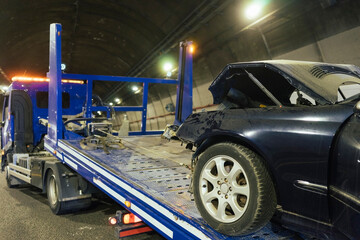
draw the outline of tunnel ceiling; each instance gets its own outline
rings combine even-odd
[[[126,0],[0,0],[0,84],[8,85],[11,78],[16,75],[29,76],[45,76],[48,69],[48,53],[49,25],[54,22],[61,23],[63,28],[62,43],[62,62],[66,64],[66,73],[75,73],[128,76],[166,77],[161,69],[160,64],[165,58],[172,59],[177,64],[177,48],[180,40],[191,39],[196,43],[196,50],[194,66],[194,80],[196,84],[212,80],[202,76],[215,76],[227,62],[268,59],[276,55],[301,47],[309,43],[360,25],[360,2],[353,0],[257,0],[267,4],[262,12],[263,20],[249,20],[244,17],[243,10],[250,1],[244,0]],[[115,87],[108,82],[96,82],[93,90],[104,99],[110,100],[117,95],[123,99],[123,104],[131,105],[138,104],[140,96],[133,95],[130,84],[119,84]],[[162,87],[152,89],[152,98],[162,97],[157,91],[167,91]]]

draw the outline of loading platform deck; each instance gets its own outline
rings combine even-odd
[[[146,127],[149,84],[173,84],[177,86],[175,118],[174,124],[179,125],[192,113],[192,53],[190,49],[192,42],[180,42],[179,54],[178,79],[165,79],[75,74],[66,74],[61,71],[61,41],[62,29],[60,24],[50,24],[49,77],[48,131],[45,137],[45,149],[51,153],[68,166],[125,208],[139,217],[152,228],[168,239],[188,240],[199,239],[203,240],[212,239],[299,239],[298,235],[271,223],[256,233],[245,237],[231,237],[221,234],[210,227],[201,217],[196,207],[192,196],[187,190],[191,183],[189,167],[192,153],[178,142],[168,142],[157,136],[147,136],[155,133],[159,134],[163,131],[147,131]],[[106,112],[109,119],[114,111],[124,112],[133,111],[141,112],[141,131],[128,133],[134,137],[124,137],[123,141],[125,145],[125,149],[111,149],[108,155],[103,149],[81,149],[80,142],[85,136],[89,138],[89,134],[79,135],[66,129],[62,113],[62,79],[82,80],[86,87],[86,98],[82,109],[85,121],[95,120],[92,112]],[[127,83],[137,82],[142,84],[143,100],[141,106],[109,106],[105,105],[93,106],[93,81],[109,81]]]
[[[140,217],[150,226],[169,239],[295,239],[299,239],[299,236],[274,224],[270,223],[257,233],[244,237],[230,237],[220,234],[210,227],[202,218],[195,205],[194,198],[188,191],[191,182],[189,168],[192,151],[187,149],[177,141],[169,141],[158,136],[135,136],[123,138],[125,149],[110,149],[107,155],[102,148],[84,151],[80,145],[80,140],[59,140],[56,155],[59,159],[66,163],[90,182],[103,191],[123,206]],[[54,152],[53,148],[47,143],[46,147],[49,151]],[[128,209],[126,201],[132,203]]]

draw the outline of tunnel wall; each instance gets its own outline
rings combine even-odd
[[[336,63],[345,63],[354,64],[360,66],[360,27],[357,27],[332,36],[312,43],[303,47],[273,57],[273,59],[285,59],[323,62]],[[199,59],[195,59],[194,66],[193,107],[195,112],[202,111],[203,108],[207,111],[217,109],[213,104],[213,100],[211,94],[208,90],[209,85],[226,63],[239,61],[243,61],[248,58],[245,56],[238,57],[236,61],[233,61],[233,56],[227,56],[231,54],[220,54],[218,49],[215,52],[211,53],[211,57],[204,57]],[[150,95],[159,95],[156,99],[150,98],[149,100],[147,117],[150,119],[147,122],[147,130],[161,130],[165,128],[166,124],[172,124],[174,120],[174,114],[166,111],[165,106],[169,103],[176,104],[176,89],[173,87],[166,89],[163,87],[155,86],[150,89]],[[118,114],[119,122],[124,118],[124,113],[128,116],[131,131],[139,131],[141,127],[141,113],[137,112],[128,112]],[[202,69],[196,67],[197,63]],[[259,59],[251,59],[254,60],[261,60]],[[168,92],[162,95],[166,91]]]

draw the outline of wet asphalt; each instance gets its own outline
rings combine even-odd
[[[53,214],[48,205],[46,195],[41,193],[37,188],[29,186],[22,186],[12,189],[8,188],[5,179],[4,173],[0,173],[0,240],[17,240],[21,239],[28,240],[67,240],[88,239],[111,240],[116,239],[114,236],[114,228],[108,225],[108,218],[114,215],[117,210],[122,208],[110,199],[106,198],[102,200],[94,200],[90,209],[74,213],[58,216]],[[146,235],[134,236],[127,239],[131,240],[150,240],[164,239],[155,233]]]

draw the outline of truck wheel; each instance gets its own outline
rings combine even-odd
[[[9,171],[9,166],[6,166],[5,169],[5,176],[7,184],[8,187],[10,188],[14,188],[19,186],[19,184],[14,184],[13,181],[14,181],[12,176],[10,176]]]
[[[58,190],[62,187],[61,186],[57,184],[61,182],[58,180],[58,176],[54,171],[50,170],[49,170],[46,181],[47,195],[49,203],[51,209],[54,214],[58,215],[70,212],[74,212],[79,210],[81,209],[85,209],[91,206],[91,198],[80,199],[76,199],[68,201],[59,201],[61,200],[58,200],[62,198],[60,195],[62,193]]]
[[[243,146],[231,143],[219,143],[209,147],[200,155],[194,171],[193,185],[195,202],[200,213],[206,222],[217,231],[224,234],[232,236],[246,235],[254,232],[262,228],[271,218],[274,213],[276,206],[276,195],[274,185],[267,169],[261,158],[254,152]]]
[[[59,201],[59,187],[57,183],[57,178],[58,178],[52,170],[49,170],[48,174],[47,175],[46,188],[47,186],[47,196],[49,203],[51,209],[53,213],[57,215],[62,213],[62,202]]]

